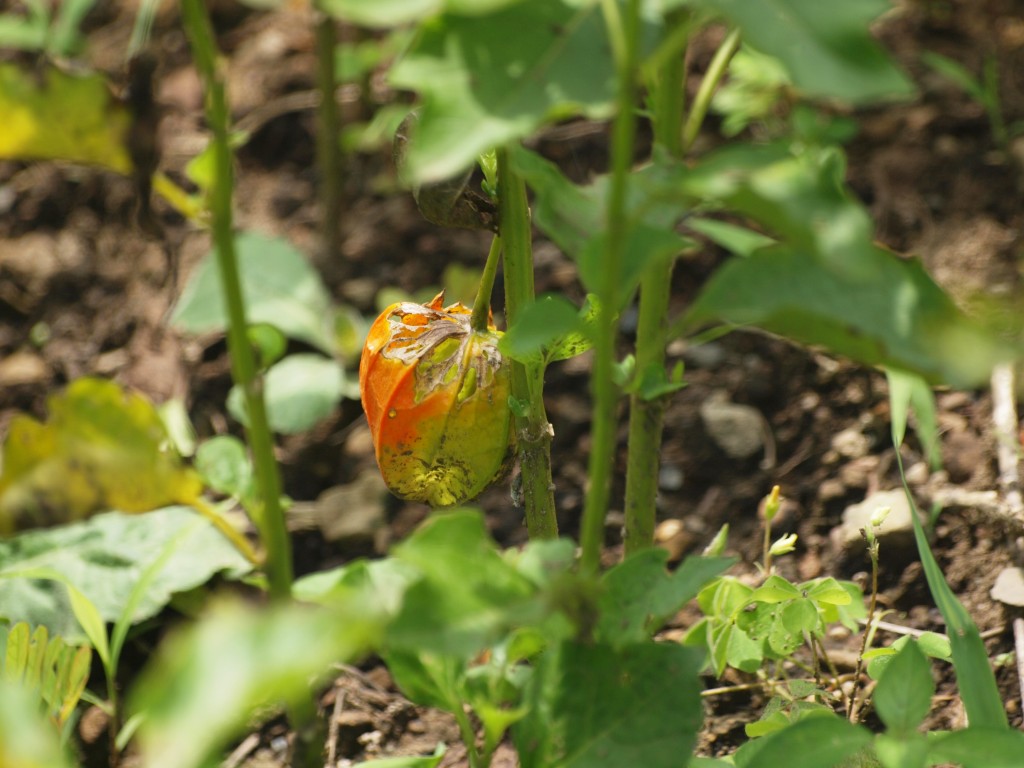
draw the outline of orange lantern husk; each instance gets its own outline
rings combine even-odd
[[[371,432],[378,465],[388,488],[401,498],[426,502],[434,507],[454,506],[474,497],[502,474],[510,451],[509,364],[497,348],[500,335],[492,326],[481,332],[470,327],[471,311],[460,303],[443,308],[443,292],[426,305],[404,302],[389,306],[372,324],[360,360],[360,394]]]

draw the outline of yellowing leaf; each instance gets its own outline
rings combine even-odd
[[[126,106],[115,99],[102,76],[97,74],[74,75],[53,67],[25,70],[15,64],[0,64],[0,114],[4,123],[0,135],[0,159],[50,159],[102,166],[123,174],[131,173],[132,164],[126,143],[131,117]]]
[[[63,394],[49,398],[50,419],[45,424],[23,415],[13,418],[2,452],[2,473],[0,477],[0,533],[81,519],[101,510],[115,509],[126,512],[143,512],[173,503],[194,504],[202,488],[198,475],[182,465],[180,458],[169,450],[167,432],[154,406],[140,395],[126,392],[113,382],[85,377],[72,383]]]

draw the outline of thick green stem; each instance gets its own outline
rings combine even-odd
[[[612,39],[618,38],[617,76],[618,84],[616,115],[613,126],[611,156],[611,175],[606,214],[606,248],[603,279],[598,292],[600,303],[594,335],[594,362],[591,380],[593,397],[591,449],[588,466],[590,485],[586,498],[581,526],[581,567],[585,572],[596,573],[599,568],[605,521],[610,495],[611,473],[615,447],[616,423],[615,411],[619,392],[614,380],[615,348],[621,267],[623,262],[627,226],[626,203],[636,127],[635,113],[637,48],[640,0],[629,0],[621,26],[621,32],[615,30],[616,15],[613,2],[603,4]]]
[[[656,501],[664,418],[667,394],[646,399],[641,391],[631,393],[625,501],[625,524],[624,543],[626,556],[652,545],[656,520]],[[640,286],[636,350],[636,370],[640,377],[650,370],[665,369],[664,337],[668,312],[674,259],[650,266],[642,278]],[[664,60],[654,75],[653,96],[655,142],[674,158],[682,158],[682,117],[684,106],[685,57],[680,50],[677,55]],[[671,29],[688,28],[688,13],[674,13],[670,18]]]
[[[515,402],[514,415],[515,433],[522,480],[527,527],[531,539],[554,538],[558,534],[554,503],[550,452],[552,433],[543,402],[544,366],[540,364],[524,364],[512,361],[512,396]],[[506,322],[509,327],[515,323],[523,309],[535,300],[530,220],[524,181],[510,167],[507,150],[499,149],[496,154],[497,158],[500,234],[503,247]]]
[[[196,64],[205,85],[207,118],[213,135],[215,179],[210,200],[213,239],[228,319],[227,339],[233,378],[242,391],[249,421],[247,431],[260,498],[260,509],[251,510],[267,555],[265,566],[272,598],[286,598],[290,593],[292,578],[292,563],[290,542],[280,501],[281,487],[262,390],[248,336],[246,315],[236,254],[232,220],[233,158],[228,139],[229,112],[223,82],[217,70],[215,43],[209,18],[202,0],[182,0],[183,22],[191,43]]]
[[[485,265],[481,277],[470,320],[470,325],[473,330],[480,332],[485,331],[489,324],[491,313],[491,297],[501,251],[501,237],[495,236],[492,241]]]
[[[320,96],[318,115],[316,154],[320,179],[321,231],[323,255],[326,260],[337,259],[339,251],[339,226],[341,217],[342,193],[341,155],[339,142],[340,120],[335,93],[337,86],[335,68],[335,52],[337,41],[335,21],[330,15],[321,12],[315,28],[315,43],[317,58],[317,86]]]

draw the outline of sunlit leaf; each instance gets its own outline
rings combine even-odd
[[[190,590],[222,571],[236,577],[248,572],[252,567],[218,531],[192,511],[182,507],[172,507],[140,515],[102,514],[83,522],[51,529],[26,532],[0,543],[0,615],[18,617],[35,625],[46,625],[51,632],[73,643],[85,638],[72,613],[65,586],[53,581],[3,577],[7,574],[31,568],[50,568],[76,587],[94,605],[105,623],[119,620],[141,572],[162,553],[166,543],[180,534],[186,537],[154,581],[131,617],[135,623],[158,613],[174,593]]]
[[[33,696],[19,685],[0,679],[0,765],[4,768],[68,768],[71,764],[61,747],[57,731],[40,715]]]
[[[842,764],[844,759],[861,751],[871,742],[871,733],[866,729],[833,715],[819,716],[805,718],[771,734],[749,742],[735,754],[735,768],[776,768],[782,764],[790,768],[834,768]]]
[[[44,424],[22,414],[12,420],[2,453],[3,474],[0,478],[0,532],[77,520],[99,511],[115,509],[126,512],[141,512],[174,503],[190,503],[201,491],[200,479],[169,449],[166,428],[155,407],[139,394],[127,392],[111,381],[86,378],[73,381],[64,392],[48,398],[49,418]]]
[[[104,78],[98,74],[74,75],[50,66],[37,71],[25,70],[12,63],[0,63],[0,112],[4,117],[4,127],[0,134],[0,159],[49,159],[102,166],[123,174],[131,173],[132,164],[126,143],[131,118],[126,107],[115,100]]]

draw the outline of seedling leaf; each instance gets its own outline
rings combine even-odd
[[[972,725],[965,729],[943,734],[934,734],[928,743],[929,764],[955,763],[966,768],[1018,768],[1024,753],[1024,734],[1017,730]]]
[[[735,753],[735,768],[776,768],[782,764],[790,768],[833,768],[842,764],[844,759],[858,753],[871,742],[871,734],[864,728],[832,715],[818,715],[804,718],[783,729],[748,743]]]

